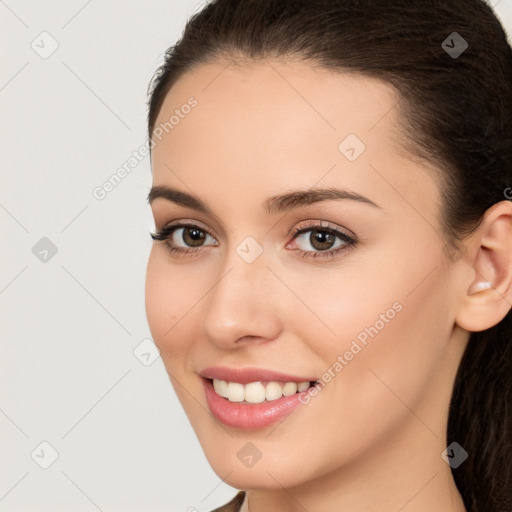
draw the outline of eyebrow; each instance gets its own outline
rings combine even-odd
[[[279,195],[273,196],[264,201],[263,206],[264,210],[269,214],[275,214],[288,211],[298,207],[308,205],[317,202],[328,200],[339,200],[343,199],[356,201],[370,205],[377,208],[381,208],[380,206],[368,198],[352,191],[333,188],[314,188],[316,189],[300,190],[294,191]],[[197,197],[165,185],[158,185],[151,188],[147,198],[150,205],[156,198],[162,198],[175,203],[207,214],[214,215],[213,211]]]

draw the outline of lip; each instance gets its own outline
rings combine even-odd
[[[258,368],[232,368],[224,366],[214,366],[212,367],[207,367],[198,374],[205,379],[218,379],[242,384],[246,384],[252,382],[266,382],[270,381],[287,382],[294,382],[298,383],[307,381],[310,382],[319,380],[315,377],[309,376],[302,377],[268,369]]]
[[[276,400],[254,404],[235,402],[231,402],[227,399],[218,395],[214,389],[212,380],[203,376],[202,380],[207,403],[211,413],[217,420],[225,425],[236,428],[246,430],[251,430],[264,428],[273,424],[283,419],[304,403],[301,399],[306,396],[310,388],[290,396],[284,396]]]

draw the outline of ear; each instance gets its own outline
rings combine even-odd
[[[469,248],[463,261],[471,267],[470,272],[465,275],[463,283],[464,294],[458,306],[455,321],[459,326],[468,331],[475,332],[486,330],[499,323],[506,315],[512,306],[512,201],[500,201],[487,210],[480,225],[465,244]]]

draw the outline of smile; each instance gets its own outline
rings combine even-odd
[[[272,381],[262,382],[260,381],[243,384],[214,378],[212,379],[214,389],[216,394],[232,402],[250,403],[255,404],[267,401],[274,401],[281,398],[290,396],[308,389],[314,382],[305,381],[297,383],[295,382],[284,382]]]

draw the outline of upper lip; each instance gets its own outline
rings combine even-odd
[[[213,378],[230,382],[234,382],[242,384],[246,384],[251,382],[264,381],[293,382],[309,382],[318,380],[314,377],[303,377],[263,368],[232,368],[223,366],[205,367],[199,374],[204,378],[211,379]]]

